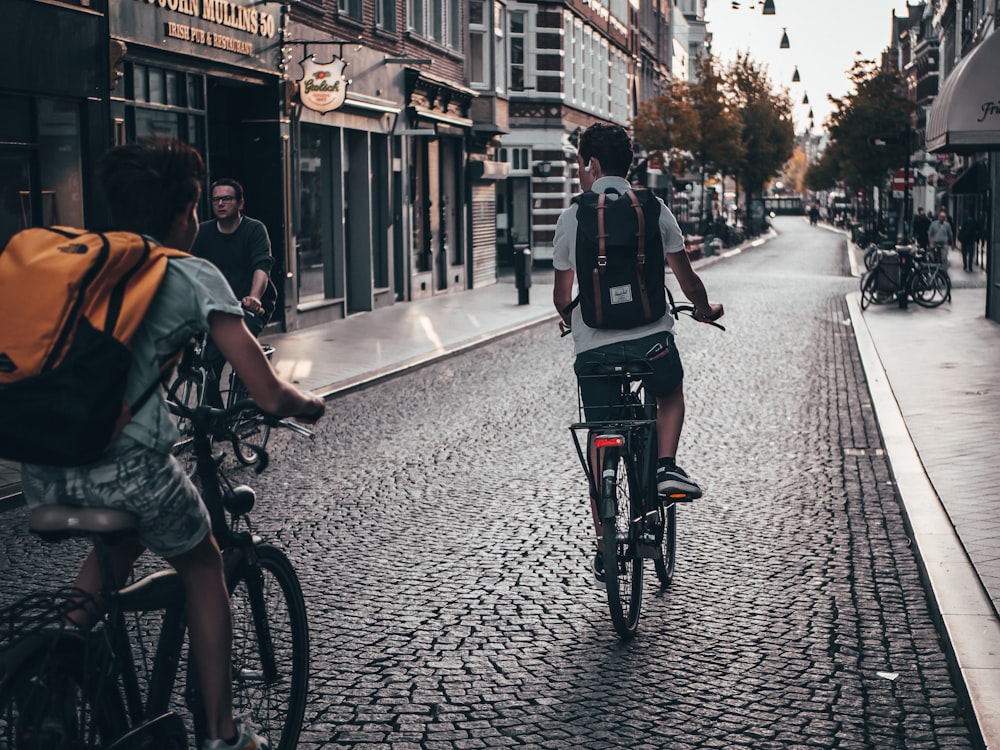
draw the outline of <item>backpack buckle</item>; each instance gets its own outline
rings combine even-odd
[[[597,265],[602,268],[607,266],[607,256],[598,256],[597,261]]]

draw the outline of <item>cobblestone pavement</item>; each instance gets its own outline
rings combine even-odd
[[[879,438],[843,299],[858,283],[843,274],[843,238],[800,224],[789,225],[778,239],[701,271],[714,298],[727,304],[726,333],[682,319],[680,345],[687,373],[688,420],[679,460],[707,489],[706,498],[680,510],[678,570],[671,588],[660,593],[650,566],[640,635],[624,645],[611,628],[603,591],[595,587],[587,568],[592,546],[584,479],[566,426],[576,419],[570,343],[545,325],[331,402],[330,418],[313,446],[277,435],[272,471],[245,479],[259,488],[259,524],[269,538],[289,550],[299,569],[310,609],[313,647],[312,696],[300,748],[455,750],[471,748],[835,748],[876,750],[973,747],[931,618]],[[21,511],[11,511],[2,540],[0,602],[78,553],[61,547],[58,556],[22,538]]]

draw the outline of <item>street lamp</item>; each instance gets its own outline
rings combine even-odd
[[[792,82],[800,82],[801,78],[797,67],[796,65],[792,78]]]
[[[781,38],[780,45],[779,45],[781,49],[789,49],[790,45],[789,39],[787,33],[787,27],[783,27],[783,33]]]
[[[775,7],[773,0],[765,0],[763,6],[762,15],[775,15],[776,12]]]
[[[806,94],[805,92],[802,102],[803,105],[809,104],[809,100],[807,92]]]

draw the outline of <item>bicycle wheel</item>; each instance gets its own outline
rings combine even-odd
[[[911,294],[918,305],[929,308],[937,307],[950,299],[951,283],[947,274],[939,269],[924,269],[912,276],[911,283]]]
[[[78,639],[54,635],[50,637],[43,636],[37,649],[17,665],[11,674],[5,674],[0,687],[0,747],[4,750],[98,750],[109,745],[126,730],[126,716],[119,695],[99,672],[92,658],[88,664],[86,645]]]
[[[663,534],[660,546],[660,555],[654,560],[656,573],[662,588],[666,587],[671,583],[674,572],[675,566],[677,535],[677,516],[675,503],[670,503],[663,508]]]
[[[237,438],[234,447],[235,456],[240,463],[251,467],[260,460],[260,450],[265,449],[269,439],[271,427],[263,423],[255,416],[237,416],[231,429]],[[245,386],[235,373],[230,373],[230,388],[227,402],[230,406],[238,402],[250,398]]]
[[[879,288],[879,280],[878,276],[881,272],[877,266],[866,274],[861,283],[861,306],[863,310],[872,304],[885,304],[892,301],[895,297],[895,293]]]
[[[636,634],[640,614],[643,577],[643,561],[638,555],[632,519],[642,516],[642,499],[633,463],[624,451],[608,448],[605,453],[602,492],[614,504],[615,516],[602,518],[603,552],[606,590],[612,622],[621,639],[630,639]]]
[[[264,544],[255,547],[256,565],[249,562],[241,566],[230,586],[233,623],[233,688],[234,710],[237,715],[244,714],[265,733],[275,750],[292,750],[296,747],[303,720],[309,681],[309,638],[305,605],[300,585],[291,563],[283,552],[272,546]]]
[[[193,428],[190,419],[183,417],[176,417],[178,430],[180,435],[172,450],[173,454],[181,463],[187,475],[193,477],[196,470],[196,463],[193,451]],[[204,403],[205,383],[204,376],[195,375],[186,379],[179,384],[172,385],[170,391],[173,395],[175,401],[181,405],[192,409]]]

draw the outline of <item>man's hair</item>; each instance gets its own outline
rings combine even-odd
[[[190,204],[198,201],[202,184],[205,178],[205,167],[203,159],[193,147],[177,140],[160,136],[139,138],[136,143],[118,146],[107,152],[100,160],[97,166],[98,178],[109,203],[113,222],[118,229],[151,235],[159,239],[169,234],[174,220]]]
[[[605,174],[614,176],[627,177],[633,158],[632,142],[626,130],[619,125],[596,123],[586,129],[579,137],[579,153],[585,165],[593,157],[599,161]]]
[[[211,183],[210,194],[218,187],[231,187],[234,189],[237,202],[244,200],[244,191],[242,185],[232,178],[221,178]]]

